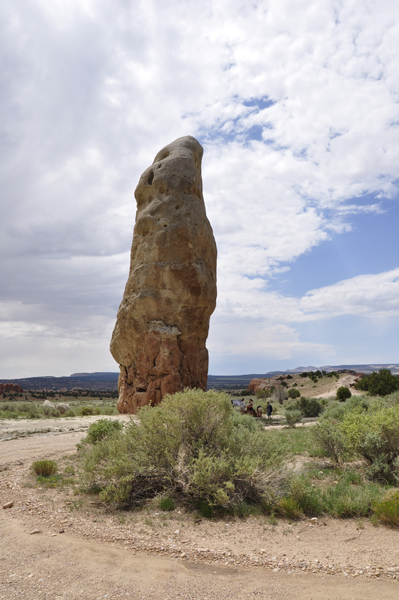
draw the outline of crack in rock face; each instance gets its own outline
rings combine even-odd
[[[166,394],[172,394],[187,388],[206,389],[208,370],[208,352],[206,348],[210,317],[216,307],[216,266],[217,250],[211,226],[207,218],[202,192],[201,164],[203,149],[194,137],[188,136],[178,139],[161,150],[156,156],[153,163],[141,176],[135,192],[137,209],[131,253],[130,271],[123,298],[119,308],[110,346],[111,353],[120,366],[118,412],[123,413],[136,413],[141,406],[158,404]]]

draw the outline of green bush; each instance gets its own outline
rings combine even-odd
[[[272,391],[271,389],[264,389],[260,390],[257,390],[255,394],[258,399],[267,399],[271,397]]]
[[[295,404],[295,409],[300,411],[303,416],[307,418],[318,417],[322,411],[323,407],[320,401],[314,398],[301,397]]]
[[[71,409],[70,409],[66,411],[63,416],[66,417],[73,417],[75,416],[75,412]]]
[[[377,396],[385,396],[399,390],[399,378],[393,375],[389,369],[382,369],[378,372],[374,372],[365,376],[357,383],[355,387],[360,390],[369,392],[370,395]]]
[[[123,426],[121,422],[117,420],[107,419],[103,418],[93,423],[89,426],[86,438],[84,438],[83,442],[93,444],[97,443],[105,438],[108,438],[116,432],[120,432]]]
[[[345,438],[341,430],[335,425],[328,421],[323,421],[316,424],[311,430],[311,436],[318,447],[322,450],[323,454],[337,463],[344,459],[346,452],[346,447]]]
[[[342,421],[344,415],[354,410],[360,412],[364,412],[368,410],[371,402],[363,397],[353,396],[344,403],[334,400],[330,402],[321,415],[321,419],[325,420],[326,419],[330,420],[334,422]]]
[[[176,498],[194,504],[205,503],[212,507],[231,508],[245,502],[261,503],[264,495],[268,495],[273,486],[278,484],[277,467],[281,462],[281,454],[275,451],[268,435],[252,417],[238,414],[232,406],[228,395],[213,391],[188,390],[165,398],[161,404],[155,407],[144,407],[139,412],[140,423],[132,421],[121,431],[93,445],[82,445],[80,450],[84,457],[84,468],[89,485],[100,488],[102,500],[123,505],[133,505],[158,496]]]
[[[321,487],[312,483],[312,477],[305,474],[294,476],[289,483],[285,498],[291,498],[298,511],[307,515],[329,514],[335,517],[345,518],[354,517],[366,517],[371,514],[372,508],[379,500],[383,489],[380,485],[369,482],[364,482],[358,473],[351,471],[346,471],[341,474],[335,470],[334,475],[338,479],[332,483],[328,483],[328,476]]]
[[[365,459],[369,466],[368,474],[371,478],[380,480],[384,482],[392,482],[399,481],[399,405],[388,408],[384,407],[362,412],[359,407],[345,414],[340,427],[346,438],[347,442],[354,451]]]
[[[56,417],[54,418],[60,417],[60,413],[58,409],[54,407],[47,406],[43,406],[42,411],[43,409],[43,413],[48,417]]]
[[[382,489],[379,485],[369,482],[363,482],[357,483],[353,482],[352,472],[347,472],[341,477],[336,485],[333,485],[321,491],[321,493],[324,511],[333,516],[343,518],[362,517],[366,517],[370,515],[372,511],[372,507],[380,498]]]
[[[288,398],[295,399],[295,398],[299,398],[301,394],[300,394],[299,390],[292,388],[288,391]]]
[[[87,406],[82,406],[80,410],[82,416],[97,415],[101,414],[101,411],[99,407]]]
[[[306,475],[294,475],[289,483],[289,495],[295,502],[301,512],[307,515],[315,516],[322,513],[324,508],[320,488],[317,488]]]
[[[160,499],[160,506],[161,510],[166,511],[173,511],[175,508],[175,504],[173,500],[169,497],[164,497]]]
[[[349,388],[345,386],[342,386],[337,389],[336,397],[340,402],[344,402],[352,396],[351,392]]]
[[[373,510],[376,515],[382,522],[395,527],[399,527],[399,490],[391,490],[379,501],[374,504]]]
[[[40,460],[32,463],[32,468],[35,473],[40,476],[45,476],[47,477],[55,474],[57,470],[57,463],[51,460]]]
[[[296,424],[301,422],[302,418],[302,412],[298,410],[293,409],[289,410],[286,410],[284,415],[285,417],[286,422],[289,427],[295,427]]]
[[[301,517],[302,512],[299,506],[295,500],[291,497],[283,497],[279,502],[276,508],[278,512],[282,515],[295,520]]]

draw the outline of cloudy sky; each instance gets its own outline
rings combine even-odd
[[[211,374],[259,373],[305,365],[399,362],[399,192],[399,3],[395,0],[171,0],[15,0],[0,4],[1,217],[0,222],[0,377],[7,378],[118,370],[107,348],[127,277],[135,210],[134,189],[141,173],[164,145],[183,135],[194,135],[204,146],[203,174],[205,203],[218,245],[218,302],[208,338]]]

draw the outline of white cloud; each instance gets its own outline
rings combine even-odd
[[[3,321],[3,336],[38,336],[44,358],[50,350],[42,338],[77,339],[104,365],[109,360],[107,340],[126,279],[135,208],[133,191],[139,176],[162,146],[183,134],[195,134],[204,143],[204,190],[207,209],[218,243],[219,298],[214,327],[232,314],[236,331],[245,330],[251,320],[259,320],[251,332],[252,346],[267,355],[292,356],[305,344],[287,323],[344,314],[397,315],[395,274],[365,275],[311,291],[300,300],[271,291],[274,276],[293,267],[297,258],[343,232],[350,232],[357,214],[384,213],[384,199],[397,196],[399,97],[399,6],[391,0],[378,5],[355,0],[340,5],[330,0],[262,0],[255,5],[239,0],[168,2],[133,2],[17,0],[4,8],[0,47],[3,66],[0,114],[4,127],[0,142],[0,177],[3,192],[0,227],[2,300],[18,308]],[[221,327],[212,351],[237,347]]]
[[[341,281],[333,285],[310,291],[300,300],[300,307],[305,317],[312,318],[328,318],[341,315],[352,315],[379,318],[399,316],[399,268],[385,273],[361,275],[350,279]]]

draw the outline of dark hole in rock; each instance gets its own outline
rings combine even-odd
[[[180,205],[177,205],[176,204],[175,209],[179,210],[177,209],[180,209]]]
[[[148,178],[148,184],[151,185],[152,185],[153,179],[154,179],[154,175],[153,171],[151,171]]]

